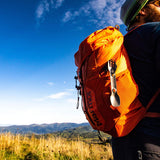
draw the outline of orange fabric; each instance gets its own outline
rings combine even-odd
[[[127,135],[137,124],[144,116],[147,110],[142,105],[137,97],[139,93],[137,85],[133,78],[129,59],[126,51],[123,45],[123,36],[118,30],[113,27],[108,27],[104,29],[96,31],[89,36],[80,44],[78,52],[75,55],[75,64],[78,66],[77,73],[79,80],[82,85],[81,91],[83,103],[83,110],[89,122],[94,129],[103,131],[112,135],[112,136],[119,137]],[[108,71],[104,74],[100,74],[102,70],[107,63],[111,59],[116,61],[117,67],[116,73],[117,91],[120,98],[120,107],[113,107],[110,102],[111,87],[110,84],[110,77]],[[80,76],[79,72],[81,73],[82,77]]]

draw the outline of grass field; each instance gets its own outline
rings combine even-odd
[[[83,142],[78,139],[73,141],[69,140],[60,137],[48,136],[49,137],[45,138],[42,136],[38,138],[37,138],[33,135],[29,138],[30,137],[19,135],[21,134],[14,135],[10,133],[4,133],[0,134],[0,160],[113,160],[112,155],[111,148],[109,144],[105,145],[93,144],[89,144],[85,142]]]

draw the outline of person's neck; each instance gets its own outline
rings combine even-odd
[[[146,22],[140,21],[142,22],[137,22],[133,24],[128,27],[128,30],[133,30],[131,29],[141,25],[145,23]]]

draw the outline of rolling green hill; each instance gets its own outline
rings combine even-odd
[[[79,124],[75,123],[55,123],[51,124],[42,124],[38,125],[40,124],[24,125],[15,125],[3,127],[0,127],[0,133],[3,133],[10,132],[14,134],[19,134],[17,133],[24,134],[44,134],[51,133],[59,131],[63,131],[67,129],[71,129],[81,126],[86,126],[90,124],[86,123],[83,123]]]
[[[93,129],[92,128],[89,124],[90,123],[83,123],[79,124],[75,123],[55,123],[51,124],[45,124],[37,125],[39,124],[25,125],[21,125],[17,126],[17,125],[5,127],[0,127],[0,133],[4,133],[9,132],[13,134],[21,134],[28,135],[29,137],[34,134],[37,138],[39,138],[43,136],[46,138],[51,137],[61,137],[70,140],[79,140],[84,141],[88,143],[102,143],[99,139],[98,137],[99,135],[97,131]],[[107,134],[101,133],[103,137],[103,139],[106,139],[110,141],[111,137],[111,136]]]
[[[69,129],[65,130],[56,132],[49,134],[44,135],[47,137],[48,136],[60,137],[70,140],[79,140],[84,141],[88,143],[102,143],[99,139],[99,135],[97,131],[93,129],[92,128],[90,125],[84,125],[86,126],[75,127],[77,128]],[[110,143],[111,137],[110,135],[106,134],[101,132],[101,134],[102,138],[106,140]]]

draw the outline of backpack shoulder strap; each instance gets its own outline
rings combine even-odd
[[[160,93],[160,87],[151,99],[146,107],[146,110],[150,109],[149,108],[153,103]],[[147,112],[145,115],[145,117],[152,117],[152,118],[156,117],[160,117],[160,113],[152,112]]]
[[[156,118],[160,117],[160,113],[154,112],[147,112],[144,117]]]

